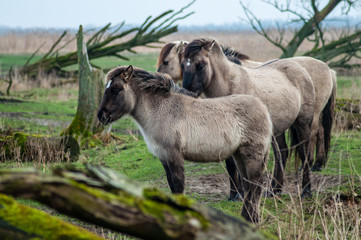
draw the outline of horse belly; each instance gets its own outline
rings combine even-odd
[[[240,145],[241,141],[241,134],[237,133],[227,133],[229,134],[223,132],[218,134],[214,132],[210,131],[210,129],[207,129],[207,133],[203,133],[199,131],[194,132],[185,140],[181,150],[183,155],[185,159],[189,161],[200,162],[214,162],[226,159],[236,151]]]

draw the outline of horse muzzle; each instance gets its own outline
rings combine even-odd
[[[186,89],[186,90],[193,91],[192,86],[193,81],[193,77],[191,73],[187,71],[184,71],[183,74],[183,82],[182,87]]]
[[[98,118],[98,119],[103,125],[107,125],[112,122],[112,115],[107,113],[106,110],[100,109],[97,114]]]

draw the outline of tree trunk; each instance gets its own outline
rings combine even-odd
[[[104,87],[103,78],[103,73],[100,69],[92,68],[89,62],[86,46],[83,39],[83,29],[80,25],[77,37],[78,58],[79,70],[79,86],[78,105],[76,114],[71,124],[61,135],[71,135],[81,143],[81,146],[90,146],[95,143],[91,137],[95,134],[100,134],[105,130],[97,118],[97,110],[102,98],[102,91]],[[108,128],[104,133],[108,134]]]
[[[0,194],[0,239],[14,240],[35,239],[43,240],[54,239],[66,239],[101,240],[102,238],[81,228],[74,226],[46,213],[18,203],[12,198],[2,194]]]
[[[293,57],[301,44],[308,36],[312,35],[314,31],[317,24],[318,24],[325,19],[328,14],[342,1],[340,0],[330,0],[326,6],[319,12],[315,13],[313,17],[311,18],[306,22],[304,24],[300,30],[295,34],[285,49],[283,53],[280,58],[284,58]]]
[[[7,135],[0,136],[0,149],[4,150],[0,152],[0,160],[16,159],[19,158],[25,161],[49,162],[66,161],[75,161],[78,157],[80,151],[78,142],[71,136],[54,137],[50,137],[39,135],[35,135],[27,134],[19,132],[15,132]]]
[[[0,169],[0,192],[12,195],[16,197],[24,197],[34,199],[46,204],[68,215],[137,237],[148,239],[210,239],[275,239],[272,235],[258,231],[255,226],[243,219],[229,216],[219,211],[198,204],[183,195],[174,195],[170,196],[152,187],[144,187],[134,183],[106,168],[87,165],[87,170],[76,169],[70,170],[56,169],[53,176],[30,170],[20,170]]]

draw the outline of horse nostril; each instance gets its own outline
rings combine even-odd
[[[97,114],[98,120],[102,122],[102,120],[106,119],[105,118],[105,115],[107,111],[105,110],[107,109],[103,108],[99,110]]]

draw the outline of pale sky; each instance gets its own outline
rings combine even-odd
[[[114,25],[124,21],[128,24],[141,24],[150,15],[155,16],[169,9],[178,10],[192,1],[188,0],[97,0],[62,0],[58,1],[50,0],[2,0],[0,14],[0,26],[28,28],[76,28],[81,24],[85,26],[103,26],[109,22]],[[186,10],[186,12],[195,11],[195,14],[177,23],[181,26],[188,26],[195,25],[200,26],[209,24],[220,25],[241,22],[240,18],[245,18],[242,8],[238,0],[197,0],[194,4]],[[280,19],[287,19],[288,16],[280,13],[272,7],[261,2],[261,0],[243,0],[261,20]],[[351,11],[351,16],[359,16],[361,8]],[[321,7],[325,5],[326,0],[320,0]],[[341,6],[340,5],[335,13],[340,13]]]

